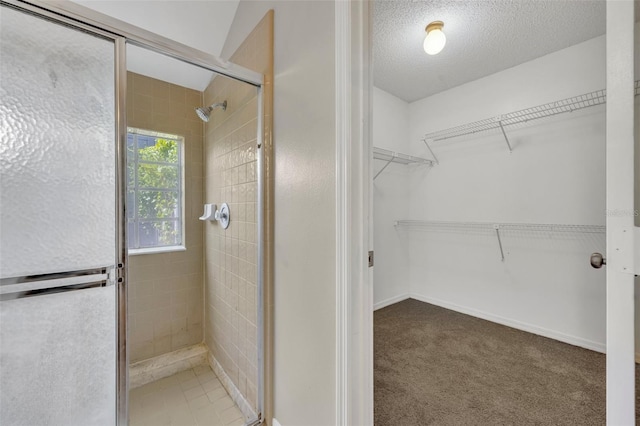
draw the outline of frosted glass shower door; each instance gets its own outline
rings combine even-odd
[[[116,260],[116,193],[115,41],[2,5],[0,13],[0,424],[12,425],[112,425],[116,423]]]

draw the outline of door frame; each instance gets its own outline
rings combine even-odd
[[[335,0],[335,30],[336,168],[335,209],[336,233],[336,289],[336,323],[335,424],[340,426],[373,424],[373,273],[368,261],[368,253],[372,248],[372,164],[371,119],[372,111],[371,98],[373,90],[372,81],[372,4],[366,0]]]
[[[636,253],[635,240],[639,229],[634,227],[634,21],[634,2],[630,0],[606,0],[606,64],[607,68],[606,145],[606,188],[607,264],[606,268],[607,304],[606,324],[607,336],[606,374],[607,378],[607,425],[631,425],[635,423],[635,345],[634,322],[634,272],[638,274],[635,263]]]
[[[373,424],[373,278],[371,268],[364,271],[365,251],[373,248],[372,209],[371,99],[373,87],[371,53],[371,6],[365,1],[357,0],[349,7],[339,0],[336,4],[336,299],[336,425]],[[634,424],[635,416],[634,277],[640,270],[640,228],[634,226],[634,216],[607,215],[607,384],[607,425]],[[634,76],[634,0],[607,0],[607,211],[634,211],[633,100]],[[612,148],[614,140],[621,149]]]

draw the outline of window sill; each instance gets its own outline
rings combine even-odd
[[[182,245],[178,246],[172,246],[158,247],[135,249],[128,249],[128,255],[130,256],[152,254],[164,253],[171,252],[186,251],[186,247]]]

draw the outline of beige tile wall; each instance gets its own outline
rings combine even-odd
[[[206,127],[205,140],[205,202],[230,203],[231,226],[225,231],[214,225],[205,227],[206,254],[205,275],[205,341],[214,356],[253,408],[257,408],[257,286],[257,175],[256,151],[257,137],[257,90],[251,86],[219,77],[204,91],[205,104],[228,100],[228,111],[216,111]],[[263,236],[266,243],[264,282],[266,291],[265,312],[269,314],[269,295],[271,267],[270,257],[271,225],[271,172],[272,150],[271,127],[273,56],[273,13],[269,12],[231,58],[232,62],[265,74],[264,99],[265,138],[264,143],[265,165],[265,232]],[[270,348],[268,336],[265,345]],[[266,318],[268,332],[269,318]]]
[[[205,306],[206,314],[205,341],[212,353],[239,390],[255,408],[257,375],[257,331],[256,322],[257,244],[256,215],[257,188],[256,171],[257,107],[256,88],[218,76],[205,92],[205,104],[227,100],[228,104],[227,111],[215,111],[205,133],[206,179],[205,201],[218,204],[225,202],[229,203],[231,218],[229,228],[225,230],[215,223],[206,223],[205,228],[206,256]]]
[[[203,122],[195,115],[194,108],[202,105],[202,92],[196,91],[130,72],[127,76],[127,126],[173,134],[184,137],[185,191],[185,233],[186,251],[130,256],[128,265],[129,301],[129,327],[130,361],[135,362],[202,342],[203,336],[203,224],[198,220],[203,208]]]

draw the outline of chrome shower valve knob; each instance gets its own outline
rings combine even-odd
[[[214,215],[214,219],[219,222],[223,229],[227,229],[229,227],[230,219],[230,212],[229,207],[227,203],[223,203],[220,209],[216,211]]]

